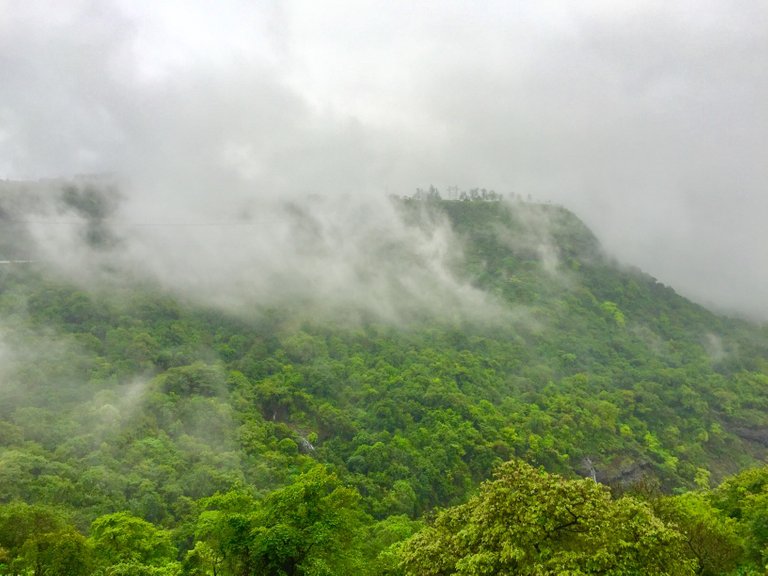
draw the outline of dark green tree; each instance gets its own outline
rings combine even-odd
[[[286,487],[270,494],[261,504],[255,514],[251,551],[255,573],[273,576],[313,576],[361,573],[362,568],[360,535],[366,519],[359,507],[360,496],[356,491],[343,485],[334,474],[328,472],[324,466],[317,466]]]

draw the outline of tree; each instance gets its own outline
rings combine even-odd
[[[361,573],[361,564],[359,535],[365,519],[359,507],[360,496],[355,490],[343,486],[336,476],[321,466],[316,466],[286,487],[272,493],[264,500],[254,516],[254,527],[251,551],[255,573],[279,576],[313,576]]]
[[[768,562],[768,465],[757,468],[748,469],[725,481],[711,493],[712,504],[725,516],[732,519],[737,523],[739,532],[743,535],[748,557],[757,566],[765,566]]]
[[[589,479],[571,480],[548,474],[520,461],[510,461],[497,468],[494,480],[483,484],[478,495],[465,504],[442,511],[432,525],[421,531],[405,543],[401,551],[402,565],[407,575],[438,576],[455,574],[468,576],[483,575],[601,574],[685,575],[694,574],[694,563],[685,557],[681,535],[656,517],[647,505],[629,497],[613,500],[606,488]]]
[[[744,543],[738,532],[738,525],[736,521],[717,510],[710,502],[705,493],[699,492],[691,492],[678,496],[661,498],[653,503],[654,510],[660,517],[675,524],[684,537],[687,552],[697,563],[699,576],[713,576],[730,573],[745,557]]]
[[[195,530],[195,546],[187,555],[185,566],[189,574],[212,574],[218,576],[232,576],[252,573],[252,563],[250,551],[253,525],[252,517],[256,502],[249,494],[234,490],[223,494],[219,494],[203,499],[200,504],[204,507],[197,520]]]
[[[135,576],[146,574],[169,575],[178,572],[178,565],[174,560],[177,552],[171,542],[170,535],[167,531],[156,528],[153,524],[124,512],[101,516],[92,522],[90,540],[93,544],[97,560],[103,566],[107,568],[106,573],[112,576],[125,574]]]
[[[360,510],[358,492],[342,485],[338,478],[321,465],[317,465],[285,487],[271,493],[261,501],[256,501],[249,495],[240,491],[232,491],[201,500],[202,510],[196,523],[194,548],[187,554],[185,565],[187,573],[196,575],[237,576],[260,574],[267,576],[325,576],[362,573],[362,535],[368,519]]]
[[[93,562],[93,556],[91,547],[85,537],[72,528],[65,528],[55,532],[36,534],[27,540],[22,549],[23,558],[27,568],[32,568],[34,576],[52,576],[56,575],[77,576],[88,576],[92,574]]]
[[[67,519],[56,509],[17,502],[0,507],[0,574],[32,574],[36,576],[65,574],[71,576],[84,576],[91,573],[92,563],[92,551],[85,538],[72,527],[67,524]]]

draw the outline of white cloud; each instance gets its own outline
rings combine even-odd
[[[768,234],[762,220],[768,206],[768,167],[762,148],[768,129],[768,6],[758,0],[737,3],[727,0],[540,2],[311,2],[148,2],[73,0],[57,2],[0,2],[0,177],[31,177],[113,170],[125,173],[157,213],[241,206],[254,195],[268,199],[310,193],[372,197],[428,185],[483,186],[561,202],[586,219],[613,252],[696,298],[768,317],[763,298],[768,289]]]

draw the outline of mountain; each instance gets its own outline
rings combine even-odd
[[[215,564],[223,574],[239,572],[230,557],[211,558],[211,533],[223,537],[228,522],[255,522],[264,538],[286,538],[278,518],[308,498],[338,526],[366,526],[369,542],[355,553],[385,563],[380,550],[410,535],[433,508],[461,505],[501,462],[516,458],[569,478],[592,477],[620,493],[650,486],[666,494],[705,489],[746,468],[763,462],[768,448],[768,333],[766,327],[713,314],[642,272],[614,261],[579,219],[563,207],[519,201],[430,199],[393,199],[405,227],[426,232],[441,230],[451,234],[443,270],[457,290],[430,292],[408,305],[413,289],[397,267],[421,266],[423,254],[398,243],[384,266],[407,314],[387,319],[356,302],[331,314],[297,301],[236,310],[205,303],[145,277],[124,276],[125,270],[110,269],[104,280],[87,285],[45,262],[0,265],[0,504],[0,551],[13,561],[13,538],[3,536],[3,520],[45,509],[55,530],[71,525],[73,542],[85,534],[100,553],[88,562],[107,562],[105,530],[137,530],[168,545],[160,561],[147,552],[142,565],[182,562],[172,569],[202,574]],[[120,250],[120,240],[108,226],[113,205],[91,187],[63,188],[51,214],[77,214],[82,221],[82,243],[103,251]],[[15,260],[35,239],[24,227],[31,217],[6,195],[0,198],[0,222],[5,223],[0,260]],[[329,574],[353,561],[335,555],[355,533],[334,530],[315,535]],[[317,568],[277,568],[272,557],[268,573],[326,573]]]

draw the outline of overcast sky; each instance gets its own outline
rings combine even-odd
[[[0,178],[25,179],[107,171],[125,174],[157,211],[196,206],[205,213],[218,205],[235,205],[243,195],[286,196],[344,194],[366,199],[413,192],[416,187],[479,186],[563,204],[588,222],[610,252],[697,300],[768,319],[768,17],[765,0],[596,0],[438,1],[192,0],[0,0]]]

